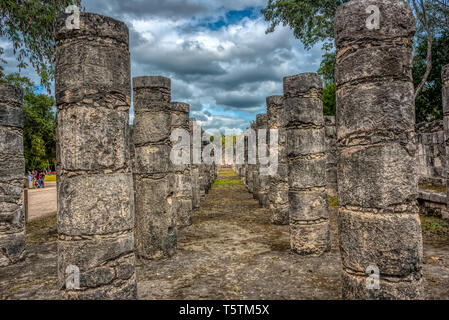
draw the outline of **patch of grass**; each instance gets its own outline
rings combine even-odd
[[[448,223],[441,219],[436,217],[421,216],[421,218],[422,228],[424,232],[439,233],[445,233],[449,232],[449,227]]]
[[[446,193],[446,188],[443,186],[437,186],[429,184],[421,184],[420,183],[419,188],[423,190],[435,191],[441,193]]]
[[[27,222],[26,227],[26,232],[27,240],[26,240],[28,244],[41,244],[53,240],[55,240],[57,236],[57,232],[56,227],[57,221],[56,214],[49,216],[39,219]]]
[[[57,178],[56,175],[47,175],[45,178],[45,182],[56,182]]]
[[[420,217],[422,226],[423,236],[425,242],[437,246],[446,246],[449,241],[449,223],[439,218],[421,215]]]
[[[339,199],[337,198],[328,198],[329,208],[336,209],[340,208],[339,207]]]
[[[33,233],[43,229],[49,227],[56,225],[57,221],[57,217],[55,213],[54,215],[47,216],[42,218],[27,222],[26,227],[27,234],[28,233]]]
[[[230,185],[228,184],[234,185],[241,184],[241,181],[238,179],[231,179],[227,180],[216,180],[214,183],[214,185]]]

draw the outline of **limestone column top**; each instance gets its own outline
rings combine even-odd
[[[405,1],[391,0],[355,0],[341,4],[337,9],[335,20],[335,39],[338,50],[344,43],[349,41],[384,40],[402,37],[409,37],[414,35],[416,30],[416,25],[414,16],[410,7]],[[380,29],[371,29],[367,28],[367,19],[375,12],[371,6],[375,6],[379,9],[380,19]]]
[[[160,76],[140,76],[142,77],[137,77],[133,78],[133,89],[150,88],[163,88],[169,90],[171,89],[171,79],[166,77]]]
[[[180,102],[172,102],[171,105],[171,109],[172,111],[176,111],[184,113],[189,113],[190,111],[190,105],[186,103]],[[189,120],[190,122],[190,119]]]
[[[284,91],[284,97],[296,97],[301,95],[306,94],[313,90],[322,91],[322,81],[320,77],[315,73],[303,73],[296,75],[285,77],[283,81]]]
[[[72,29],[67,29],[66,22],[74,13],[69,14],[65,13],[59,16],[55,21],[56,41],[81,37],[108,38],[124,44],[127,46],[129,42],[129,31],[127,26],[124,22],[98,14],[85,12],[80,12],[79,14],[80,20],[79,29],[76,28]]]

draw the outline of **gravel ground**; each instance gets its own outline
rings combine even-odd
[[[193,226],[180,230],[178,236],[178,254],[171,259],[160,261],[139,261],[137,270],[139,299],[268,299],[272,300],[285,299],[340,299],[340,274],[341,266],[336,235],[336,209],[331,209],[333,251],[319,257],[305,257],[290,253],[288,226],[274,226],[270,224],[268,210],[260,208],[258,204],[230,170],[223,170],[216,185],[210,191],[200,209],[194,212]],[[56,299],[60,297],[56,282],[56,231],[54,218],[48,218],[28,225],[28,257],[16,266],[0,269],[0,299]],[[428,299],[449,299],[449,242],[447,238],[435,239],[434,235],[425,241],[424,254],[424,274]]]

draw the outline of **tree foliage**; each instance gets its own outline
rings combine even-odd
[[[438,119],[442,119],[443,115],[442,100],[442,85],[441,72],[443,67],[449,63],[449,30],[434,39],[432,45],[433,67],[425,84],[422,90],[417,97],[416,102],[416,122],[432,121]],[[413,71],[415,86],[417,86],[426,69],[426,62],[427,41],[425,38],[419,40],[416,47],[414,59],[414,69]]]
[[[47,169],[54,166],[56,159],[56,136],[55,132],[56,128],[55,114],[54,110],[55,106],[55,101],[53,97],[43,94],[35,94],[35,85],[26,77],[22,77],[17,74],[10,74],[0,81],[20,87],[24,90],[23,108],[24,122],[24,130],[23,135],[24,151],[26,170],[39,169]]]
[[[407,0],[411,6],[417,21],[416,50],[414,65],[414,82],[416,90],[417,121],[429,120],[441,117],[441,87],[440,73],[442,64],[448,51],[444,38],[449,28],[449,0]],[[266,33],[273,32],[278,25],[288,26],[293,30],[294,36],[302,42],[305,48],[309,49],[321,42],[324,52],[318,73],[322,76],[324,83],[323,101],[325,113],[331,115],[335,109],[335,99],[332,95],[335,91],[334,77],[335,63],[334,34],[334,19],[338,5],[351,0],[268,0],[267,7],[262,10],[266,21],[271,22]]]
[[[54,22],[56,17],[64,12],[65,8],[71,5],[80,5],[82,0],[0,0],[0,36],[5,37],[12,43],[13,51],[17,59],[19,70],[28,67],[30,63],[40,76],[42,84],[48,89],[54,74],[53,66],[54,58],[54,45],[55,37]],[[2,71],[0,68],[0,76],[3,76]],[[3,50],[0,50],[0,56],[1,54]]]

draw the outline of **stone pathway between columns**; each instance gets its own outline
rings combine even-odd
[[[222,169],[217,180],[199,209],[194,211],[193,225],[179,231],[178,252],[172,259],[160,261],[138,262],[138,299],[340,299],[340,276],[341,268],[337,240],[336,209],[331,209],[332,239],[332,251],[320,257],[302,257],[290,252],[289,235],[288,226],[274,226],[270,224],[268,210],[260,207],[246,189],[232,169]],[[15,266],[5,268],[0,271],[0,299],[60,299],[60,293],[57,287],[56,234],[55,217],[48,217],[41,220],[32,222],[27,225],[28,256],[26,260]],[[446,238],[443,243],[434,240],[424,242],[424,271],[427,299],[449,299],[449,245]]]

